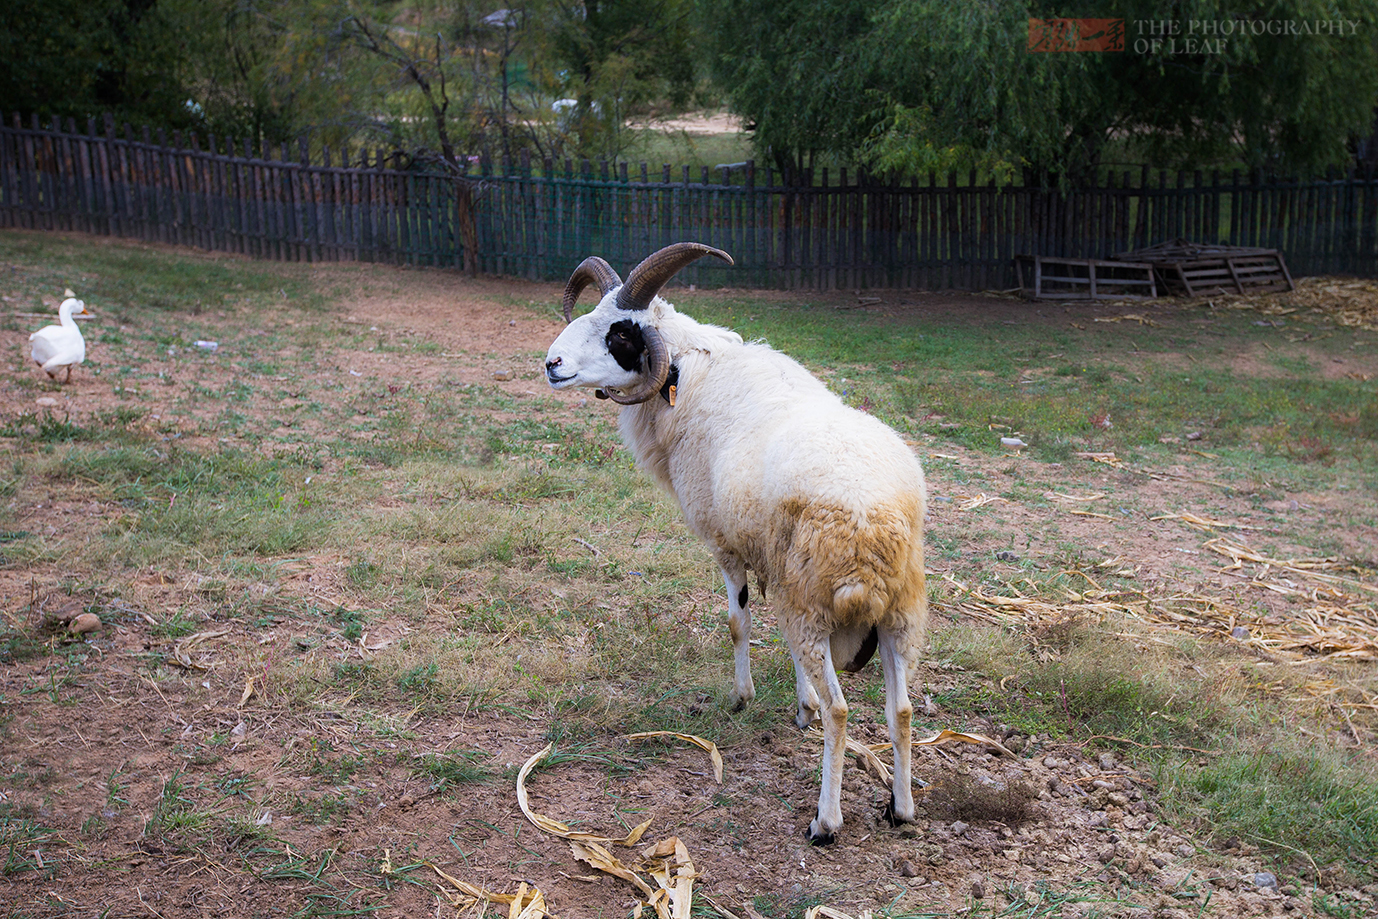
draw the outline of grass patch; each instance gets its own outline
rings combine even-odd
[[[448,754],[425,754],[414,762],[412,768],[414,774],[425,779],[430,783],[432,791],[443,791],[457,785],[467,785],[487,782],[494,778],[492,771],[485,763],[489,755],[481,751],[474,750]]]
[[[604,756],[609,737],[641,729],[692,732],[754,754],[767,732],[790,731],[795,671],[753,586],[755,703],[738,714],[724,708],[732,667],[722,584],[708,554],[618,444],[613,412],[498,385],[457,381],[491,356],[462,361],[428,336],[340,322],[326,271],[0,233],[16,297],[26,302],[75,285],[103,323],[82,379],[96,410],[13,413],[0,423],[0,547],[12,601],[0,627],[0,657],[16,680],[4,736],[43,737],[26,722],[37,713],[64,729],[97,688],[113,705],[144,692],[147,710],[180,714],[155,730],[173,731],[180,759],[156,775],[121,760],[94,769],[97,811],[83,842],[107,844],[135,813],[168,849],[230,848],[268,884],[300,885],[306,914],[372,910],[374,901],[352,892],[402,880],[405,841],[379,840],[379,806],[405,785],[416,807],[470,801],[464,788],[512,774],[521,735],[558,741],[560,759],[578,758],[610,783],[662,763],[655,744]],[[993,323],[920,311],[892,315],[838,308],[828,297],[686,293],[685,312],[767,340],[802,360],[847,401],[893,425],[924,454],[934,498],[928,561],[955,578],[1059,605],[1088,587],[1168,595],[1171,585],[1220,579],[1198,532],[1164,533],[1161,553],[1196,565],[1156,581],[1132,559],[1096,569],[1124,533],[1145,529],[1160,509],[1143,476],[1084,463],[1077,452],[1113,450],[1137,469],[1185,468],[1167,511],[1208,513],[1226,495],[1252,541],[1286,555],[1336,556],[1365,570],[1355,536],[1378,524],[1378,384],[1359,373],[1337,377],[1318,341],[1292,341],[1241,310],[1165,309],[1160,327],[1093,324],[1070,307],[1064,319]],[[1295,875],[1315,864],[1370,882],[1375,833],[1373,769],[1340,741],[1373,736],[1371,672],[1326,662],[1283,668],[1241,646],[1091,619],[970,626],[955,587],[931,581],[936,628],[919,689],[940,711],[924,728],[993,724],[1030,739],[1025,756],[1062,743],[1109,750],[1156,775],[1170,817],[1250,841]],[[992,789],[955,773],[929,793],[934,819],[1019,824],[1028,789]],[[32,590],[90,597],[107,630],[82,640],[28,620]],[[270,810],[346,834],[334,855],[287,855],[256,815]],[[510,837],[502,875],[516,877],[533,852],[511,834],[441,818],[462,861]],[[1096,896],[1067,884],[1011,890],[1008,904],[975,909],[1044,915]],[[32,850],[49,843],[31,808],[2,815],[13,874],[33,871]],[[754,899],[765,916],[798,916],[833,892],[804,889]],[[9,785],[38,802],[65,780],[60,771],[26,763]],[[179,639],[229,620],[236,637],[195,648],[198,670],[171,658]],[[877,720],[884,700],[872,671],[846,684],[855,711]],[[1056,503],[1059,491],[1100,494],[1091,525]],[[351,266],[342,285],[401,285],[402,273]],[[298,784],[288,792],[244,766],[253,756]],[[1015,432],[1032,446],[1018,457],[1003,457],[999,435]],[[953,496],[981,492],[1004,501],[962,512]],[[1362,360],[1373,339],[1355,332],[1345,351]],[[718,818],[747,849],[744,816]],[[1324,676],[1335,691],[1319,701],[1301,690]],[[814,761],[780,773],[816,781]],[[214,355],[188,346],[199,337],[221,341]],[[501,734],[502,758],[476,747]],[[495,308],[520,311],[525,300],[495,300]],[[376,852],[356,848],[362,826]]]
[[[1281,848],[1300,858],[1293,867],[1311,882],[1319,881],[1315,867],[1336,863],[1363,864],[1368,854],[1378,850],[1378,785],[1342,757],[1295,743],[1267,750],[1233,748],[1216,757],[1161,774],[1165,789],[1180,814],[1206,821],[1218,839],[1236,836],[1265,847]]]

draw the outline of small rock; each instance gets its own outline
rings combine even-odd
[[[1237,640],[1246,641],[1250,639],[1250,633],[1248,629],[1242,626],[1236,625],[1231,632],[1231,636]]]
[[[969,828],[968,824],[958,819],[951,824],[951,830],[954,836],[961,836],[965,834]]]
[[[1179,857],[1186,858],[1190,858],[1196,854],[1195,848],[1188,844],[1184,843],[1179,845],[1173,850]]]
[[[986,892],[983,880],[980,878],[973,878],[971,881],[971,894],[974,899],[980,900],[985,898]]]
[[[81,613],[73,618],[69,626],[70,631],[76,634],[85,634],[98,630],[102,627],[102,623],[97,615],[90,613]]]
[[[898,865],[898,872],[902,877],[909,878],[915,878],[919,876],[918,870],[912,862],[908,859],[901,859]]]
[[[1009,562],[1018,562],[1021,558],[1015,553],[1007,550],[1003,550],[996,553],[997,560]]]
[[[58,400],[49,396],[42,396],[36,399],[36,404],[43,407],[55,407],[60,404]]]
[[[493,379],[497,381],[508,381],[512,380],[514,376],[512,370],[502,370],[493,372]]]
[[[1194,432],[1191,432],[1186,435],[1186,439],[1189,441],[1198,441],[1202,438],[1202,434],[1199,430]]]
[[[1114,754],[1109,752],[1101,753],[1098,760],[1099,767],[1102,771],[1107,772],[1115,770],[1118,764]]]
[[[1006,447],[1016,449],[1026,448],[1028,445],[1018,437],[1001,437],[1001,444]]]
[[[410,794],[403,794],[398,800],[398,806],[403,809],[409,808],[415,804],[416,800],[414,796]]]
[[[1250,879],[1255,886],[1261,889],[1277,890],[1279,885],[1276,876],[1269,872],[1257,872]]]

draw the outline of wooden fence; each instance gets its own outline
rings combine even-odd
[[[676,240],[696,240],[724,248],[737,260],[732,269],[706,259],[685,270],[681,280],[707,287],[1005,289],[1016,284],[1011,261],[1019,253],[1094,259],[1173,239],[1282,249],[1293,274],[1378,275],[1378,184],[1372,174],[1302,181],[1240,175],[1170,173],[1155,170],[1103,171],[1095,186],[1068,190],[1040,186],[977,184],[976,177],[951,175],[886,186],[849,170],[803,174],[793,182],[747,163],[714,171],[581,163],[473,163],[465,179],[387,168],[380,152],[360,166],[332,165],[329,150],[310,163],[304,144],[264,152],[241,142],[134,132],[111,123],[24,125],[18,115],[0,129],[0,226],[79,231],[187,245],[278,260],[351,260],[462,267],[465,220],[472,218],[473,260],[481,272],[560,281],[586,255],[599,253],[623,273],[648,252]]]

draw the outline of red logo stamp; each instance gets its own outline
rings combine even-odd
[[[1045,19],[1029,18],[1028,52],[1086,52],[1123,51],[1125,44],[1124,19],[1057,18]]]

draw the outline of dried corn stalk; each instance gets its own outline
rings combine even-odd
[[[626,735],[629,740],[638,740],[656,737],[672,737],[689,743],[699,747],[707,752],[713,765],[715,779],[720,784],[722,783],[724,766],[722,756],[714,743],[699,736],[669,731],[640,732]]]
[[[232,630],[228,625],[219,629],[200,632],[187,636],[178,641],[173,650],[172,661],[185,669],[210,670],[209,666],[193,661],[190,656],[191,651],[201,644],[207,641],[227,636]]]
[[[959,510],[966,511],[973,510],[991,503],[1004,502],[1008,499],[995,496],[991,496],[984,493],[979,493],[977,496],[957,495],[959,502],[957,506]]]
[[[482,901],[509,906],[509,919],[543,919],[552,915],[547,911],[543,894],[533,885],[522,882],[515,894],[498,894],[460,880],[450,875],[434,864],[426,862],[438,875],[454,888],[453,892],[440,887],[438,891],[454,906],[461,909],[469,908]]]
[[[1336,558],[1296,558],[1281,560],[1267,557],[1245,546],[1230,542],[1223,538],[1216,538],[1205,543],[1203,547],[1231,559],[1232,563],[1227,569],[1241,569],[1246,562],[1263,566],[1265,570],[1275,568],[1330,583],[1341,584],[1378,595],[1378,586],[1358,579],[1329,573],[1333,571],[1345,571],[1360,573],[1357,568],[1343,564]]]
[[[808,908],[805,913],[805,919],[872,919],[872,912],[864,909],[856,918],[838,910],[825,906],[819,905]]]
[[[677,837],[670,837],[642,851],[642,860],[633,867],[620,860],[604,847],[595,843],[572,842],[571,847],[575,858],[599,870],[629,882],[645,897],[645,904],[653,909],[659,919],[689,919],[691,914],[693,881],[698,875],[688,855],[686,847]],[[657,883],[654,887],[639,875],[638,870],[648,875]]]
[[[1334,602],[1347,599],[1344,594],[1328,586],[1305,591],[1259,582],[1263,585],[1311,598],[1312,605],[1282,623],[1253,612],[1238,609],[1216,598],[1190,594],[1154,597],[1138,591],[1114,591],[1095,588],[1079,593],[1069,591],[1067,600],[1060,602],[1014,594],[998,594],[943,577],[964,594],[953,606],[969,616],[1003,626],[1018,624],[1031,629],[1035,626],[1080,617],[1099,623],[1113,616],[1210,637],[1242,641],[1289,663],[1337,658],[1365,660],[1378,659],[1378,614],[1372,606],[1353,603],[1346,607]],[[1242,627],[1247,637],[1240,639],[1238,629]]]
[[[547,833],[566,839],[574,841],[630,846],[638,842],[651,823],[649,819],[635,828],[625,837],[618,839],[574,830],[564,823],[533,811],[529,805],[525,783],[531,771],[552,752],[553,744],[548,745],[529,759],[524,765],[518,775],[516,792],[519,806],[530,822]]]
[[[1168,514],[1156,516],[1149,519],[1156,521],[1175,519],[1179,519],[1193,527],[1202,530],[1225,529],[1258,530],[1262,528],[1249,525],[1234,523],[1196,515],[1189,512],[1185,512],[1181,514]]]

